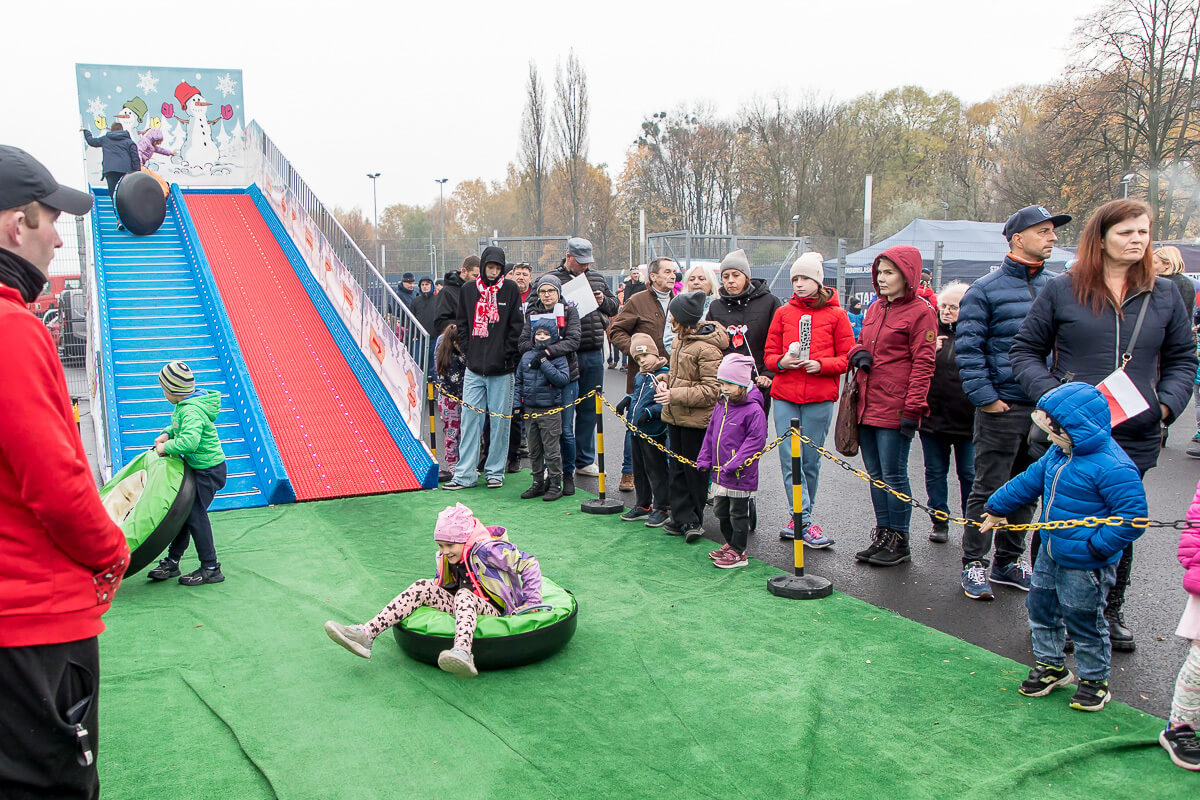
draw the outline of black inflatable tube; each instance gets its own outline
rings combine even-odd
[[[125,574],[131,576],[139,572],[155,561],[167,548],[175,537],[183,527],[195,501],[195,483],[192,468],[185,463],[183,479],[178,492],[166,514],[153,531],[131,554],[130,562]]]
[[[159,229],[165,220],[166,206],[161,184],[148,174],[141,172],[133,172],[122,177],[116,187],[113,199],[114,209],[119,219],[131,234],[142,236],[152,235]]]
[[[530,664],[546,658],[562,649],[574,635],[577,625],[578,605],[568,617],[544,627],[523,633],[500,637],[475,637],[472,649],[476,667],[483,670],[499,670]],[[453,638],[448,636],[436,636],[410,631],[397,624],[392,629],[400,648],[415,660],[436,666],[439,653],[453,646]]]

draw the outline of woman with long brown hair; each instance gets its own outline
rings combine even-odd
[[[1068,273],[1056,277],[1039,294],[1014,341],[1009,355],[1014,374],[1029,396],[1035,400],[1061,383],[1079,380],[1096,386],[1116,371],[1123,371],[1146,401],[1148,408],[1113,427],[1113,437],[1143,474],[1156,465],[1161,443],[1161,425],[1171,423],[1188,406],[1198,360],[1190,320],[1178,291],[1170,281],[1156,276],[1152,260],[1151,212],[1146,204],[1133,200],[1114,200],[1100,207],[1086,223],[1077,252],[1077,262]],[[1121,559],[1105,612],[1114,649],[1129,651],[1135,649],[1132,634],[1124,625],[1121,610],[1129,577],[1132,548]]]

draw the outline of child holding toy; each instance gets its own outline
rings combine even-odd
[[[372,619],[362,625],[345,625],[332,621],[325,622],[325,631],[332,640],[356,655],[370,659],[374,639],[424,605],[453,615],[456,620],[454,646],[439,654],[438,667],[460,678],[477,676],[471,649],[478,615],[501,616],[548,610],[541,596],[542,581],[540,567],[536,558],[519,550],[504,538],[505,528],[484,526],[465,505],[459,503],[439,513],[434,534],[438,546],[436,578],[418,580],[398,595]]]

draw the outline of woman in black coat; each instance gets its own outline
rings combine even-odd
[[[1069,273],[1057,276],[1040,292],[1015,339],[1009,355],[1014,375],[1030,397],[1036,399],[1065,381],[1082,381],[1096,386],[1121,366],[1150,407],[1113,428],[1113,437],[1143,474],[1156,465],[1162,439],[1162,424],[1170,424],[1189,404],[1198,365],[1191,323],[1177,288],[1165,278],[1156,278],[1152,263],[1149,207],[1136,200],[1114,200],[1100,207],[1086,224],[1077,253],[1078,260]],[[1130,546],[1118,566],[1116,583],[1109,595],[1106,611],[1114,650],[1134,650],[1133,634],[1124,626],[1121,610],[1130,572],[1132,551]],[[1142,310],[1145,316],[1132,349],[1130,342]]]
[[[770,415],[770,386],[773,373],[764,364],[765,342],[774,315],[782,303],[768,289],[764,280],[751,278],[749,261],[742,249],[727,255],[720,264],[720,287],[707,312],[707,319],[724,327],[729,334],[730,342],[725,354],[736,352],[753,357],[756,369],[755,380],[764,398],[766,415]]]

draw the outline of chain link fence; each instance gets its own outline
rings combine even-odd
[[[86,238],[90,225],[90,218],[61,215],[54,225],[64,243],[56,252],[50,268],[50,278],[42,294],[30,308],[40,316],[50,333],[58,352],[69,393],[74,400],[86,399],[89,395],[89,384],[86,366],[88,343],[88,287],[86,283],[87,243]]]
[[[839,240],[831,237],[798,236],[792,237],[757,236],[741,236],[729,234],[695,234],[689,231],[676,231],[647,235],[647,261],[662,257],[672,258],[685,271],[697,262],[717,269],[724,255],[738,249],[744,250],[751,264],[751,277],[764,279],[770,292],[785,300],[791,293],[788,269],[800,254],[814,250],[820,252],[825,258],[836,257]]]

